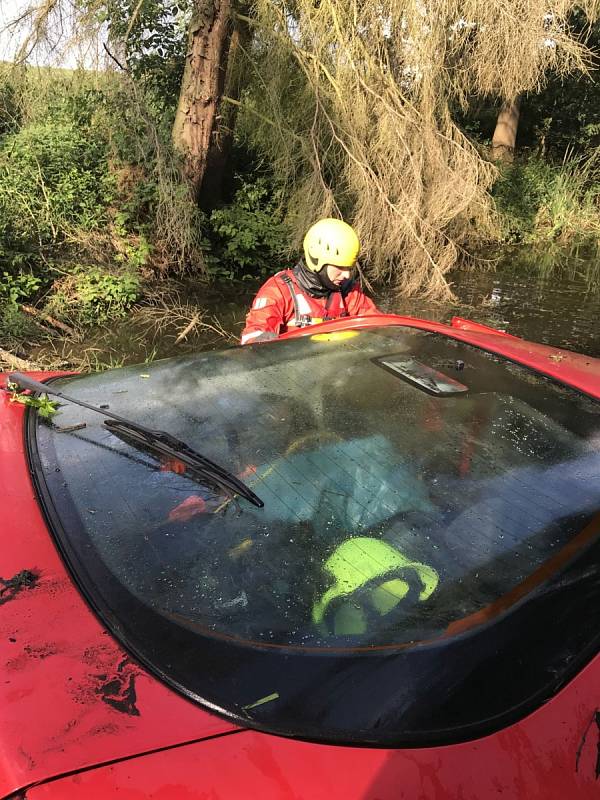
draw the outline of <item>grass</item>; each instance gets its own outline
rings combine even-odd
[[[562,246],[584,241],[597,245],[600,241],[600,154],[596,152],[586,158],[565,158],[561,164],[553,165],[538,159],[519,162],[504,168],[494,188],[493,194],[500,220],[501,238],[504,243],[547,244],[556,243]]]

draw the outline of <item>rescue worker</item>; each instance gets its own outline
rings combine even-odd
[[[342,317],[380,313],[375,305],[364,293],[354,278],[356,261],[360,248],[358,237],[351,226],[338,219],[326,218],[315,223],[307,232],[303,245],[305,259],[300,261],[294,268],[281,271],[268,279],[258,291],[246,319],[246,324],[241,337],[242,344],[269,340],[288,330]]]

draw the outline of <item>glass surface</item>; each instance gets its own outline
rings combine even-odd
[[[556,661],[576,645],[580,653],[593,646],[595,632],[572,619],[563,623],[577,631],[538,648],[522,678],[505,676],[490,696],[469,684],[469,676],[488,663],[491,650],[524,653],[535,646],[526,626],[548,625],[548,611],[538,598],[572,569],[571,583],[591,578],[597,591],[600,494],[600,411],[597,403],[494,356],[432,334],[400,327],[282,341],[274,345],[235,349],[59,381],[62,391],[150,427],[164,429],[245,481],[264,502],[262,509],[189,480],[178,463],[165,463],[110,434],[96,413],[65,403],[50,426],[40,425],[36,434],[41,471],[63,550],[93,604],[116,625],[130,647],[165,679],[200,700],[267,729],[334,740],[401,741],[458,725],[450,697],[462,698],[459,725],[468,728],[526,702],[556,678]],[[436,396],[380,367],[376,360],[419,363],[465,385],[469,392]],[[514,633],[506,625],[507,614],[515,616]],[[84,422],[85,429],[59,431]],[[488,630],[497,622],[497,642]]]

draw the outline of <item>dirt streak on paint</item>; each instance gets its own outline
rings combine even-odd
[[[39,579],[39,575],[30,570],[26,569],[14,575],[12,578],[6,579],[0,577],[0,606],[15,598],[24,588],[35,588]]]
[[[600,710],[596,709],[584,733],[576,754],[576,771],[579,771],[579,763],[587,738],[589,732],[593,725],[595,724],[597,731],[596,752],[595,775],[596,779],[600,778]]]

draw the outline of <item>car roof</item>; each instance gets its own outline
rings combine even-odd
[[[294,330],[282,335],[281,340],[324,333],[374,327],[378,325],[405,326],[441,334],[503,356],[596,398],[600,398],[600,358],[579,353],[561,348],[529,341],[500,330],[456,316],[447,324],[418,318],[392,314],[379,314],[370,316],[346,318]]]

